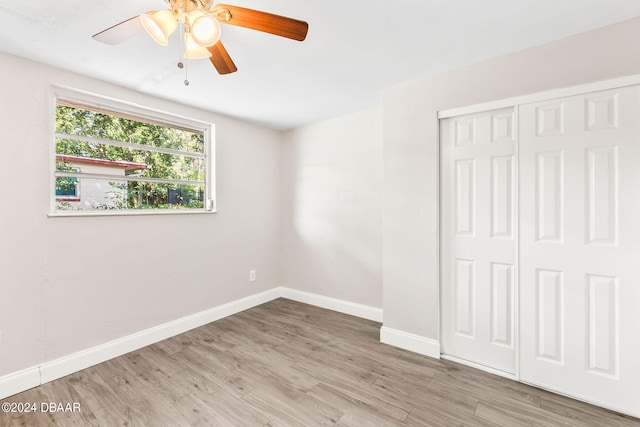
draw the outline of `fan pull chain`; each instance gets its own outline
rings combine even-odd
[[[182,69],[185,66],[182,62],[182,47],[184,39],[185,38],[179,38],[178,48],[179,52],[178,62],[177,64],[178,68]],[[182,27],[182,23],[179,23],[178,32],[183,34],[184,32]]]
[[[187,86],[189,85],[188,74],[188,59],[185,60],[185,63],[182,62],[183,52],[183,43],[186,51],[186,30],[181,22],[179,25],[179,32],[185,35],[179,38],[179,44],[178,42],[179,50],[179,59],[177,65],[179,69],[185,69],[185,76],[184,85]]]
[[[185,61],[184,65],[185,75],[184,85],[188,87],[190,83],[188,79],[188,70],[189,58],[187,58],[185,53]],[[186,47],[187,39],[187,28],[186,24],[180,24],[182,25],[184,37],[182,39],[183,44],[184,43],[185,52],[186,54],[187,45]]]
[[[190,83],[188,79],[188,67],[189,61],[190,60],[186,59],[185,72],[185,77],[184,84],[185,86],[189,86]]]

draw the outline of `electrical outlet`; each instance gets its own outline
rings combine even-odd
[[[252,282],[256,280],[256,271],[254,270],[250,270],[249,273],[249,281]]]

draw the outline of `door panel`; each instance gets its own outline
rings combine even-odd
[[[564,294],[563,289],[563,272],[557,271],[536,269],[535,298],[536,309],[535,314],[536,340],[536,354],[539,358],[561,364],[563,363],[564,333],[563,321],[564,317],[563,309],[564,307],[562,300]]]
[[[514,294],[513,284],[514,280],[513,269],[513,265],[498,263],[491,263],[491,343],[503,345],[509,347],[513,347],[514,338],[513,334]]]
[[[513,222],[514,218],[513,211],[514,207],[513,174],[513,155],[507,156],[497,156],[492,158],[491,171],[491,237],[513,239]]]
[[[443,350],[446,354],[510,373],[515,373],[515,303],[517,275],[515,265],[516,214],[514,145],[515,141],[515,117],[513,108],[441,120],[442,150],[442,267]]]
[[[564,173],[564,153],[561,151],[549,151],[537,153],[535,160],[536,165],[535,178],[535,192],[537,204],[536,217],[536,236],[538,241],[562,242],[563,236],[563,207],[564,199],[563,195],[564,191],[563,179]]]
[[[520,376],[525,381],[631,413],[640,414],[640,286],[640,95],[638,87],[628,87],[615,90],[565,98],[548,102],[524,105],[519,107],[520,283]]]

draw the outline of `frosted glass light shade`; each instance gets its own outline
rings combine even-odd
[[[221,33],[221,25],[218,20],[207,14],[199,10],[195,10],[189,14],[189,21],[191,25],[191,32],[194,42],[202,46],[211,46],[215,44],[219,41]]]
[[[167,10],[163,10],[159,11],[149,12],[140,15],[141,22],[144,28],[151,38],[159,44],[163,46],[167,46],[169,37],[177,27],[178,21],[171,11]]]
[[[196,43],[193,38],[191,33],[186,33],[185,36],[186,48],[184,57],[188,59],[202,59],[211,57],[213,55],[206,48]]]

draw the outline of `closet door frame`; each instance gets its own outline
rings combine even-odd
[[[507,98],[499,100],[467,106],[456,108],[442,110],[438,112],[437,118],[441,119],[475,113],[479,113],[494,110],[512,107],[516,108],[520,105],[545,101],[578,95],[636,85],[640,85],[640,73],[635,75],[627,76],[580,85],[549,90],[521,96]]]

